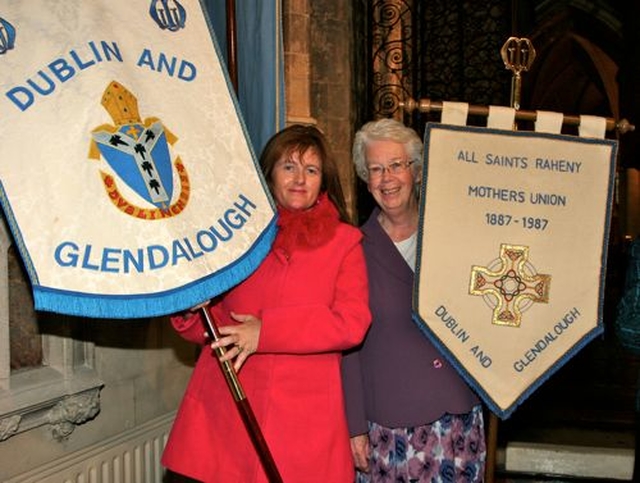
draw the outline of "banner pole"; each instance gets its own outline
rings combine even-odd
[[[283,482],[251,407],[231,362],[227,361],[222,362],[219,358],[226,353],[226,349],[221,347],[214,349],[222,371],[240,414],[242,420],[253,444],[257,452],[268,479],[269,483],[281,483]],[[218,341],[220,337],[215,320],[209,312],[206,306],[201,309],[206,325],[207,332],[214,341]]]
[[[221,347],[215,349],[219,364],[239,412],[242,420],[261,461],[263,468],[270,483],[282,483],[282,479],[253,412],[235,371],[230,361],[221,362],[219,358],[226,353],[226,349]],[[228,59],[228,70],[234,91],[238,94],[237,51],[236,9],[235,0],[226,0],[227,53]],[[206,306],[201,308],[208,334],[214,341],[218,341],[220,337],[215,321]]]
[[[511,87],[510,106],[518,112],[521,106],[521,73],[529,70],[535,58],[536,53],[532,43],[529,38],[520,38],[512,36],[508,38],[502,47],[500,52],[506,69],[511,70],[512,74]],[[495,472],[498,440],[499,424],[498,417],[492,412],[490,413],[489,425],[487,433],[487,462],[486,475],[487,483],[493,483],[495,480]],[[513,128],[514,132],[518,130],[518,126],[514,118]]]
[[[238,80],[237,57],[237,36],[236,7],[235,0],[226,0],[226,24],[227,58],[227,62],[230,79],[235,92],[238,93]]]

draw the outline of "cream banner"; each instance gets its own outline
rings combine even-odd
[[[496,414],[504,419],[546,379],[589,341],[602,332],[603,289],[617,146],[614,141],[550,134],[428,124],[425,133],[425,164],[421,200],[421,221],[414,301],[414,316],[421,329],[448,357]]]
[[[275,210],[254,155],[204,9],[198,0],[47,0],[3,0],[0,4],[0,151],[0,194],[5,216],[32,282],[36,309],[94,317],[140,317],[171,313],[207,300],[246,278],[265,257],[275,234]]]

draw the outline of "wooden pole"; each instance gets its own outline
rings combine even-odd
[[[270,483],[282,483],[282,479],[250,405],[235,371],[230,361],[223,362],[218,359],[226,353],[225,348],[217,348],[215,351],[222,371],[226,380],[246,429],[257,452],[265,472]],[[220,337],[215,321],[209,312],[208,307],[202,307],[201,309],[206,325],[206,329],[213,341],[218,341]]]
[[[495,481],[495,477],[497,457],[498,433],[498,425],[499,421],[497,417],[494,413],[489,411],[489,417],[488,426],[486,429],[486,447],[487,451],[486,455],[485,474],[485,483],[492,483]]]
[[[233,88],[237,95],[238,91],[237,53],[236,13],[235,0],[226,0],[226,24],[227,56],[227,68]]]
[[[270,483],[282,483],[282,479],[247,398],[231,362],[227,361],[223,362],[218,359],[226,353],[225,348],[217,348],[215,351],[222,371],[235,402],[241,418],[262,464],[263,468]],[[227,68],[233,88],[238,94],[237,51],[236,12],[234,0],[226,0],[227,58]],[[206,306],[201,309],[207,332],[213,341],[218,341],[220,337],[215,321]]]

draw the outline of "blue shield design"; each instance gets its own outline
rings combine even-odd
[[[106,162],[127,185],[148,202],[163,210],[169,209],[173,191],[173,170],[165,132],[161,122],[157,121],[146,127],[141,124],[130,124],[119,126],[118,131],[110,132],[102,130],[93,133],[93,138]]]

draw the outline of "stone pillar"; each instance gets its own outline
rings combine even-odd
[[[316,124],[326,135],[336,158],[348,209],[355,220],[355,174],[351,160],[351,147],[354,131],[353,72],[353,27],[352,22],[353,2],[345,0],[292,0],[283,0],[284,29],[285,75],[287,109],[286,118],[288,123]]]
[[[350,0],[314,0],[311,15],[311,46],[312,112],[318,120],[318,127],[327,135],[337,161],[347,207],[351,216],[355,221],[355,171],[353,167],[351,153],[352,142],[355,129],[354,123],[353,54],[353,13],[354,3]]]
[[[310,0],[283,0],[283,32],[285,64],[286,118],[287,124],[301,123],[306,124],[316,124],[316,120],[311,115],[311,72],[310,33]]]

